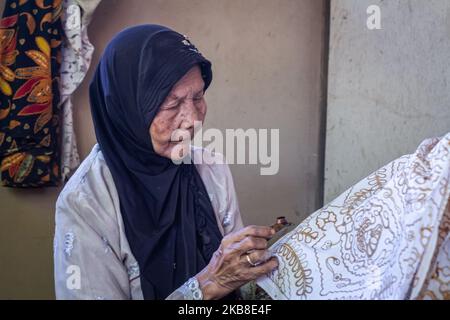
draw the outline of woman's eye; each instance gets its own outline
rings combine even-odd
[[[173,104],[169,105],[163,109],[168,110],[178,108],[180,105],[180,103],[175,103],[177,104]]]

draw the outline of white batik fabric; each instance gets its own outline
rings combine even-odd
[[[380,169],[350,188],[336,199],[311,215],[291,232],[275,243],[270,249],[279,261],[279,268],[256,282],[274,299],[450,299],[450,207],[449,203],[450,183],[450,132],[445,137],[429,139],[423,142],[414,154],[403,156]]]
[[[62,16],[62,23],[65,34],[62,49],[62,56],[60,90],[61,98],[60,103],[62,115],[61,166],[62,180],[65,181],[70,173],[80,164],[80,162],[76,139],[73,126],[73,107],[71,96],[76,89],[82,82],[89,68],[94,48],[88,39],[87,28],[95,9],[101,0],[64,0],[63,5],[64,13]]]

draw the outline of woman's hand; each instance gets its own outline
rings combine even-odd
[[[268,259],[267,240],[273,236],[275,232],[271,227],[261,226],[249,226],[224,237],[219,248],[214,254],[210,262],[196,277],[199,283],[205,300],[221,298],[250,281],[254,280],[278,267],[278,260],[274,257]]]

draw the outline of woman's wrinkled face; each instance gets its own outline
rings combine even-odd
[[[194,122],[199,120],[202,124],[206,114],[207,106],[204,97],[204,82],[202,78],[200,67],[197,65],[190,69],[174,86],[162,104],[149,129],[151,139],[155,152],[161,156],[177,160],[183,158],[186,154],[188,146],[186,142],[193,139],[194,131]]]

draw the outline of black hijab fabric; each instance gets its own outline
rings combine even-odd
[[[219,230],[212,206],[200,176],[193,164],[175,164],[169,159],[156,155],[151,142],[149,128],[160,106],[174,85],[179,80],[195,65],[200,65],[206,90],[212,79],[211,65],[184,36],[166,27],[155,25],[140,25],[123,30],[114,37],[105,50],[90,85],[90,102],[97,140],[112,175],[119,195],[121,212],[127,237],[132,251],[139,265],[142,290],[145,299],[164,299],[190,277],[196,274],[204,268],[219,245],[222,236]]]

